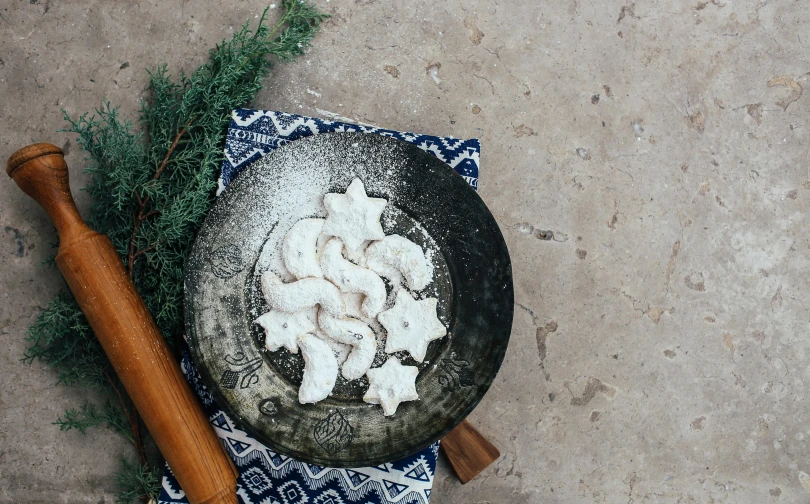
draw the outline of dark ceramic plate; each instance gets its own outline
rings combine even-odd
[[[476,192],[444,162],[407,143],[376,135],[357,133],[335,133],[314,136],[288,144],[245,169],[219,197],[202,226],[190,256],[185,280],[187,330],[194,361],[223,408],[257,439],[278,452],[311,463],[334,467],[359,467],[376,465],[408,456],[436,441],[463,420],[487,392],[502,362],[509,340],[513,314],[513,281],[508,250],[496,222]],[[363,181],[369,195],[389,200],[382,221],[386,234],[401,234],[434,252],[435,281],[419,295],[439,297],[438,315],[448,329],[447,337],[432,342],[416,382],[420,400],[401,404],[394,417],[384,417],[381,408],[361,401],[368,384],[365,378],[348,383],[340,377],[332,396],[314,405],[299,405],[297,397],[303,366],[302,358],[283,349],[272,353],[264,349],[262,330],[251,321],[267,310],[258,287],[259,274],[267,269],[283,270],[276,247],[289,228],[301,218],[325,215],[321,197],[328,192],[343,192],[355,176]],[[417,365],[407,354],[398,354],[405,365]],[[380,350],[374,365],[383,363],[385,356]]]

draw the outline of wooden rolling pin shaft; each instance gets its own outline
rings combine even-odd
[[[14,153],[8,160],[7,171],[21,189],[39,203],[49,215],[57,230],[60,241],[56,262],[109,359],[140,414],[146,426],[192,504],[236,504],[236,470],[207,419],[147,308],[123,266],[121,259],[108,237],[91,230],[80,217],[71,194],[68,181],[68,170],[61,149],[51,144],[42,143],[28,146]]]

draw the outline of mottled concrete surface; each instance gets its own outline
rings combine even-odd
[[[462,487],[442,460],[436,478],[433,503],[719,503],[810,502],[810,484],[799,476],[810,469],[809,285],[810,111],[810,8],[801,0],[628,1],[498,2],[401,2],[332,0],[321,5],[333,14],[311,52],[295,64],[279,67],[254,105],[414,131],[482,138],[481,194],[501,226],[513,256],[517,305],[511,343],[501,374],[471,419],[505,454],[498,463]],[[35,140],[64,145],[75,188],[83,185],[82,158],[74,138],[61,132],[61,107],[74,114],[91,109],[107,97],[133,119],[147,79],[143,69],[165,61],[173,68],[192,69],[205,58],[207,49],[262,9],[262,2],[108,2],[45,0],[6,1],[0,8],[0,158]],[[54,374],[42,366],[20,364],[24,333],[37,311],[60,287],[58,272],[40,266],[55,235],[43,212],[9,181],[0,183],[0,278],[3,300],[0,306],[0,502],[112,502],[110,475],[129,446],[110,432],[62,433],[50,422],[88,393],[54,386]]]

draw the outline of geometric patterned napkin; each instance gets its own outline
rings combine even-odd
[[[302,462],[275,452],[248,435],[216,404],[211,393],[207,390],[193,364],[187,346],[182,351],[181,367],[192,388],[200,399],[206,414],[239,471],[237,495],[243,504],[428,504],[432,487],[439,442],[407,458],[373,467],[350,469],[328,468]],[[225,157],[219,181],[218,195],[243,168],[288,142],[321,133],[340,132],[359,132],[389,136],[415,145],[446,163],[477,190],[480,148],[478,139],[463,140],[393,131],[374,127],[264,110],[237,109],[232,114],[225,146]],[[161,504],[189,503],[167,464],[164,473],[159,500]]]

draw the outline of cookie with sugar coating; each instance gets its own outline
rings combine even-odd
[[[423,362],[430,342],[446,335],[446,329],[437,316],[437,298],[432,298],[416,301],[406,290],[399,290],[393,307],[379,314],[378,319],[387,332],[385,352],[390,353],[406,350],[418,362]]]
[[[340,343],[351,345],[353,348],[341,368],[342,375],[349,381],[362,377],[370,369],[376,354],[376,337],[372,329],[360,320],[349,318],[335,318],[320,310],[318,317],[318,325],[327,336]]]
[[[355,292],[362,293],[365,297],[362,306],[363,314],[368,317],[375,317],[384,307],[387,298],[387,294],[384,282],[378,275],[369,269],[356,265],[343,257],[343,242],[337,238],[331,238],[324,247],[321,258],[321,268],[325,277],[339,287],[342,292]]]
[[[260,325],[265,331],[265,347],[270,351],[275,351],[283,346],[292,353],[298,353],[298,337],[315,331],[316,327],[309,318],[307,311],[292,313],[283,312],[278,310],[272,310],[257,318],[254,322]]]
[[[370,244],[365,252],[366,262],[367,267],[395,283],[399,283],[400,275],[405,278],[410,289],[415,290],[422,290],[432,281],[433,273],[433,266],[428,260],[420,246],[413,242],[399,235],[388,235],[381,240]]]
[[[356,250],[367,240],[380,240],[386,237],[380,223],[380,218],[388,200],[380,198],[368,198],[363,183],[356,177],[351,183],[344,194],[334,193],[326,193],[323,201],[328,213],[323,229],[323,233],[340,238],[351,252]]]
[[[394,415],[400,403],[419,399],[415,384],[418,373],[418,368],[414,366],[403,366],[397,358],[391,357],[380,367],[371,369],[366,373],[369,380],[369,388],[363,399],[368,403],[381,405],[385,416]]]
[[[299,391],[299,403],[304,404],[316,403],[326,398],[334,388],[338,373],[338,362],[331,348],[323,341],[311,334],[307,334],[299,338],[298,344],[305,363],[302,382]]]
[[[281,250],[281,258],[287,270],[297,279],[310,277],[319,278],[323,277],[317,253],[317,242],[324,225],[324,219],[302,219],[292,226],[283,239]]]
[[[306,278],[285,284],[276,274],[269,270],[263,273],[261,277],[261,286],[266,302],[271,308],[290,313],[299,312],[317,305],[332,315],[339,317],[345,315],[345,304],[337,287],[327,280],[315,278]]]

